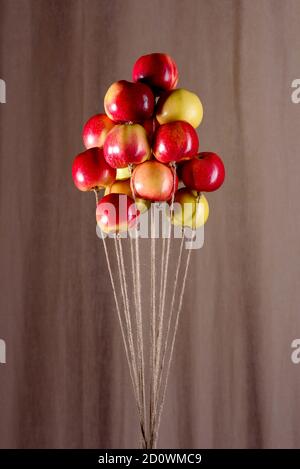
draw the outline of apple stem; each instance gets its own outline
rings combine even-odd
[[[131,177],[133,169],[133,164],[131,163],[128,164],[128,169],[130,176]]]
[[[95,195],[96,205],[97,207],[98,204],[98,200],[99,202],[98,197],[98,193],[96,189],[94,187],[93,191]]]

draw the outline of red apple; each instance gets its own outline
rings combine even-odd
[[[102,188],[112,183],[116,177],[116,170],[107,163],[103,155],[103,150],[99,148],[91,148],[76,156],[73,163],[72,170],[72,175],[74,183],[79,190],[84,191],[89,191],[93,189],[97,189]]]
[[[152,144],[153,138],[157,129],[158,129],[159,125],[158,120],[157,122],[156,118],[151,118],[141,122],[141,125],[145,128],[150,145]]]
[[[170,167],[156,161],[152,160],[139,165],[134,169],[131,180],[131,185],[132,191],[136,196],[147,200],[156,201],[167,201],[171,199],[173,193],[177,190],[178,184],[178,179],[176,175]]]
[[[107,134],[112,128],[115,125],[113,121],[108,118],[105,114],[98,114],[93,116],[88,120],[84,126],[83,131],[83,141],[84,145],[87,149],[91,148],[96,147],[102,148]]]
[[[153,152],[157,160],[163,163],[176,162],[186,159],[192,158],[198,153],[199,141],[198,136],[194,128],[189,123],[182,121],[177,121],[169,123],[160,126],[157,131],[154,139]]]
[[[139,122],[151,117],[153,113],[155,101],[154,96],[150,88],[146,85],[142,83],[132,83],[125,80],[121,80],[112,84],[105,95],[104,102],[105,111],[109,118],[118,123],[133,122]]]
[[[106,195],[98,202],[96,210],[96,217],[97,223],[101,230],[107,233],[112,233],[124,231],[133,226],[137,217],[139,216],[139,213],[133,200],[133,199],[124,194],[111,193]]]
[[[116,125],[108,134],[104,144],[104,156],[109,165],[115,168],[123,168],[131,164],[138,164],[150,158],[151,154],[151,150],[147,138],[146,130],[140,124],[124,124],[120,125]]]
[[[154,53],[142,56],[134,63],[133,71],[133,82],[143,82],[154,88],[156,90],[170,90],[176,87],[178,80],[178,71],[177,66],[173,59],[169,55],[162,53]]]
[[[202,152],[195,158],[190,161],[184,163],[181,170],[181,176],[183,181],[187,188],[201,192],[201,191],[208,192],[217,190],[223,183],[225,176],[225,170],[224,165],[221,159],[217,154],[210,152]]]

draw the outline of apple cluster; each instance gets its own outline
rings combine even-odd
[[[169,55],[162,53],[152,53],[139,58],[134,65],[132,75],[133,82],[121,80],[112,84],[107,91],[104,100],[105,113],[96,114],[85,123],[83,130],[83,142],[86,150],[75,157],[72,169],[73,180],[77,188],[82,191],[98,191],[105,188],[104,196],[98,201],[96,212],[97,223],[104,232],[115,232],[126,230],[134,223],[138,216],[149,208],[152,202],[172,202],[175,208],[172,218],[173,223],[196,228],[207,220],[209,210],[207,200],[203,193],[214,191],[222,185],[225,175],[223,162],[217,154],[210,152],[199,153],[199,139],[196,130],[203,118],[203,107],[199,98],[195,93],[183,88],[176,88],[178,81],[178,71],[176,63]],[[185,213],[184,208],[185,204],[192,204],[192,210]]]

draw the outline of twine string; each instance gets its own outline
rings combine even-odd
[[[165,338],[164,343],[159,375],[158,389],[157,393],[160,394],[165,363],[166,356],[169,343],[169,339],[171,328],[172,322],[174,315],[174,308],[176,295],[179,276],[182,258],[184,242],[184,236],[182,236],[180,246],[179,255],[177,261],[174,285],[168,322],[168,324]]]
[[[140,420],[140,425],[143,441],[143,445],[146,439],[143,416],[143,411],[142,404],[140,396],[140,388],[138,376],[137,365],[133,336],[132,330],[131,319],[129,308],[128,294],[128,290],[125,273],[124,259],[122,263],[122,251],[121,238],[114,237],[115,249],[117,260],[120,284],[124,307],[125,320],[127,328],[127,334],[129,347],[129,351],[131,359],[133,366],[133,370],[136,386],[136,390],[138,398],[138,408]]]
[[[126,339],[124,323],[122,318],[120,304],[119,304],[116,286],[112,270],[105,237],[102,234],[101,238],[102,237],[104,248],[110,279],[112,285],[113,293],[117,311],[117,314],[121,330],[122,337],[125,350],[126,357],[128,364],[135,398],[138,410],[140,406],[139,402],[137,384],[135,375],[134,370],[134,364],[131,356],[129,352],[128,339]]]
[[[156,245],[155,220],[154,207],[151,207],[151,304],[150,327],[150,415],[149,432],[150,446],[152,449],[154,434],[155,412],[155,388],[154,390],[155,382],[154,376],[155,370],[155,360],[156,338]]]
[[[144,361],[143,328],[142,310],[141,295],[140,263],[139,244],[139,238],[138,233],[136,233],[135,244],[136,273],[137,293],[137,339],[138,359],[139,363],[140,385],[141,401],[143,421],[144,428],[145,430],[147,420],[146,411],[145,381],[145,365]],[[145,435],[145,443],[147,448],[147,439]]]
[[[162,301],[160,306],[157,338],[156,353],[155,373],[154,377],[155,383],[155,409],[158,405],[159,396],[158,391],[159,375],[161,354],[162,342],[164,326],[165,306],[167,284],[168,272],[170,253],[171,240],[172,226],[172,222],[174,207],[175,190],[176,176],[176,167],[174,163],[170,165],[173,173],[173,186],[171,202],[170,207],[170,215],[168,237],[167,243],[166,256],[164,262],[163,280]]]
[[[163,388],[162,397],[159,408],[158,415],[154,431],[154,447],[156,447],[159,429],[161,420],[162,412],[164,405],[166,394],[167,385],[174,351],[174,346],[178,328],[180,313],[181,312],[184,293],[188,270],[190,262],[191,253],[192,249],[189,249],[187,256],[186,262],[182,284],[182,286],[179,298],[179,305],[177,311],[174,331],[172,341],[170,353],[167,365],[165,379]]]

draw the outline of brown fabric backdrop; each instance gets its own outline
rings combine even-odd
[[[193,256],[161,433],[160,447],[297,447],[300,443],[300,368],[290,362],[291,340],[300,336],[299,289],[300,259],[299,175],[300,171],[299,143],[300,105],[292,104],[290,86],[293,79],[300,76],[300,1],[160,0],[145,1],[135,0],[0,0],[0,77],[7,82],[7,104],[0,106],[0,260],[0,337],[6,339],[8,364],[0,366],[0,447],[131,447],[136,445],[136,414],[102,246],[95,234],[94,197],[80,193],[73,186],[70,174],[72,158],[82,148],[81,131],[83,121],[102,108],[102,98],[109,84],[120,78],[130,79],[132,64],[139,55],[153,51],[166,51],[176,59],[181,75],[180,85],[198,92],[204,102],[205,118],[199,130],[202,149],[211,149],[223,155],[227,170],[227,180],[222,190],[209,196],[211,214],[205,233],[205,246]]]

